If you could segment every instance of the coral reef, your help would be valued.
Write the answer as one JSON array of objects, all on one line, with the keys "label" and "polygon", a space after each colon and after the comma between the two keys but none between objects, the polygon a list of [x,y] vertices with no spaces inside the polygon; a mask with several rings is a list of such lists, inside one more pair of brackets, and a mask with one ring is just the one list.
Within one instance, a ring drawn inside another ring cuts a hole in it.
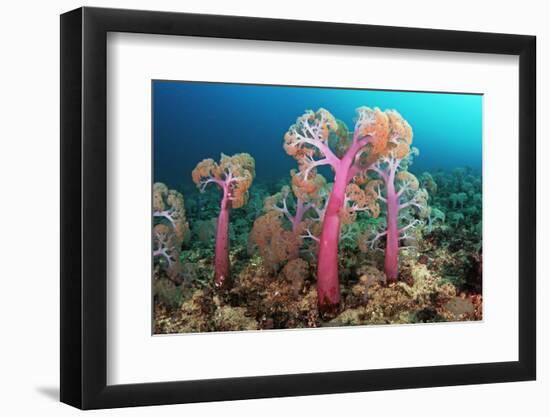
[{"label": "coral reef", "polygon": [[470,168],[421,172],[415,169],[420,158],[418,150],[412,146],[412,128],[397,111],[360,107],[352,130],[326,110],[307,111],[285,133],[283,158],[296,160],[297,168],[278,178],[256,178],[255,161],[250,154],[221,155],[220,160],[206,159],[198,163],[192,173],[193,184],[184,189],[186,196],[160,182],[153,185],[153,257],[154,333],[241,331],[357,325],[377,325],[479,320],[483,319],[482,182],[480,173]]}]

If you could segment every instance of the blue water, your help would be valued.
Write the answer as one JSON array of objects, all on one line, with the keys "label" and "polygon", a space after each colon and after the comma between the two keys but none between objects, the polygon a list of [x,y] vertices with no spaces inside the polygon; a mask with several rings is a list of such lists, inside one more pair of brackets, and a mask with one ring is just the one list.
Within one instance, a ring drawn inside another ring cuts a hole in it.
[{"label": "blue water", "polygon": [[413,145],[421,151],[410,170],[416,173],[425,171],[450,170],[456,167],[469,167],[481,172],[482,150],[482,95],[342,89],[162,81],[153,81],[154,181],[164,182],[170,187],[184,190],[194,186],[191,180],[191,171],[199,161],[205,158],[219,159],[220,153],[231,154],[242,152],[250,153],[256,160],[256,181],[275,181],[288,175],[290,169],[297,167],[296,161],[285,153],[283,146],[283,135],[299,116],[309,109],[325,108],[353,129],[356,108],[362,106],[396,109],[413,126]]}]

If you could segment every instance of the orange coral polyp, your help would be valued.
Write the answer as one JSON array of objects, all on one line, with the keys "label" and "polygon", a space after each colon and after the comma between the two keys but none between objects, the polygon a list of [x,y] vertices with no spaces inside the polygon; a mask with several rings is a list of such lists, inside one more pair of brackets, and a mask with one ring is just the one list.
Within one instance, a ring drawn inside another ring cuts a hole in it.
[{"label": "orange coral polyp", "polygon": [[198,185],[203,179],[209,177],[214,176],[214,172],[218,169],[216,162],[212,159],[204,159],[196,165],[195,169],[192,172],[192,179],[194,183]]},{"label": "orange coral polyp", "polygon": [[395,141],[404,142],[409,145],[412,144],[413,133],[412,132],[412,128],[406,120],[396,111],[392,110],[387,112],[390,122],[390,134],[391,138]]},{"label": "orange coral polyp", "polygon": [[415,175],[414,175],[408,171],[400,171],[400,172],[396,174],[396,180],[408,183],[408,188],[411,190],[415,191],[419,189],[419,182]]},{"label": "orange coral polyp", "polygon": [[392,154],[393,154],[395,158],[400,160],[405,158],[409,153],[410,152],[410,148],[408,144],[406,143],[400,143],[393,149]]},{"label": "orange coral polyp", "polygon": [[[361,132],[362,136],[373,136],[378,143],[384,144],[387,140],[389,132],[389,125],[388,116],[378,108],[373,109],[375,110],[368,109],[361,110],[365,112],[363,116],[364,120],[361,124]],[[383,146],[382,144],[377,147]]]}]

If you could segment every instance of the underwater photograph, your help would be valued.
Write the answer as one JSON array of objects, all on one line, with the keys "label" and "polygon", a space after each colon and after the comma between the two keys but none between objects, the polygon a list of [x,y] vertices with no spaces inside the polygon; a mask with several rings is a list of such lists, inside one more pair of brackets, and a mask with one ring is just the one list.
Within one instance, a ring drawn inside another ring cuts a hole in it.
[{"label": "underwater photograph", "polygon": [[165,334],[475,321],[482,320],[482,122],[483,94],[451,93],[152,80],[153,183],[152,188],[152,333]]}]

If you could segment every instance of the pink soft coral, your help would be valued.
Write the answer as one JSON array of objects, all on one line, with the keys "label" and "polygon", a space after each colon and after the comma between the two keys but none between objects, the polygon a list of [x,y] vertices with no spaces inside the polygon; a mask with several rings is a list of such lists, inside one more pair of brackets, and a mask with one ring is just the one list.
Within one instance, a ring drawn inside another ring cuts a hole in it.
[{"label": "pink soft coral", "polygon": [[[348,185],[361,177],[386,148],[389,130],[389,121],[387,115],[379,110],[362,107],[357,110],[358,115],[354,132],[350,135],[344,124],[338,121],[325,109],[320,109],[316,112],[308,111],[297,119],[296,123],[289,128],[284,138],[284,147],[287,153],[297,159],[300,171],[300,179],[305,182],[315,179],[317,166],[330,165],[334,172],[334,183],[324,212],[322,229],[319,240],[319,249],[317,271],[317,286],[319,307],[322,312],[332,312],[337,309],[340,299],[338,264],[338,244],[342,219],[345,215],[358,210],[369,210],[372,206],[372,195],[368,195],[355,201],[354,198],[358,196],[356,188],[349,189]],[[336,142],[332,148],[328,145],[330,141]],[[348,207],[350,200],[352,205]]]},{"label": "pink soft coral", "polygon": [[[373,241],[385,235],[386,240],[384,269],[388,282],[396,281],[398,276],[398,265],[399,241],[405,239],[409,236],[408,232],[420,222],[416,219],[400,215],[403,210],[415,207],[420,213],[421,217],[427,217],[427,191],[419,188],[419,181],[414,175],[406,170],[410,157],[413,134],[410,125],[395,111],[388,111],[389,128],[388,145],[380,158],[368,169],[378,174],[378,179],[371,180],[371,188],[377,187],[378,193],[378,198],[386,204],[386,230],[378,233]],[[404,224],[398,224],[400,218],[406,220]]]},{"label": "pink soft coral", "polygon": [[220,213],[217,221],[215,251],[215,287],[220,288],[227,284],[230,278],[229,241],[229,225],[230,209],[242,207],[247,202],[248,190],[251,185],[255,175],[255,166],[254,159],[249,154],[243,153],[230,156],[222,154],[219,164],[212,159],[206,159],[198,163],[192,174],[192,179],[202,193],[208,184],[213,183],[217,185],[223,193],[220,206]]}]

